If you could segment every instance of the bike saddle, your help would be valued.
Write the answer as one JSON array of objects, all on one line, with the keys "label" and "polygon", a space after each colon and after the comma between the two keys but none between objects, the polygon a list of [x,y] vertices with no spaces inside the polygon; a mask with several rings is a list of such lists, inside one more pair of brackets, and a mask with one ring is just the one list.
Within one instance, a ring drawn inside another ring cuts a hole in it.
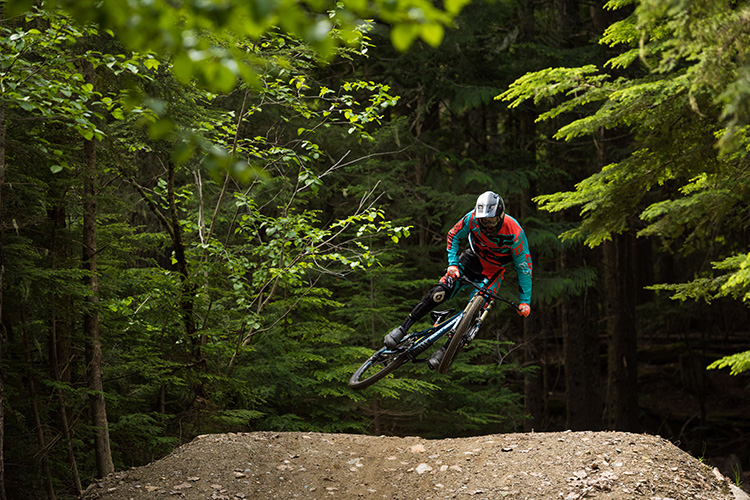
[{"label": "bike saddle", "polygon": [[435,325],[441,322],[447,317],[455,312],[457,310],[453,309],[438,311],[431,311],[430,315],[432,320]]}]

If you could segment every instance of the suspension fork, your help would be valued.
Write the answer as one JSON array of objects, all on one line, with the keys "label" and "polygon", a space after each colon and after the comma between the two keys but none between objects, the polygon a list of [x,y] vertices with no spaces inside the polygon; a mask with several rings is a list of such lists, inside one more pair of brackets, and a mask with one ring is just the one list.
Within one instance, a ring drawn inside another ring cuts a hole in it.
[{"label": "suspension fork", "polygon": [[488,304],[484,309],[482,313],[479,318],[478,324],[481,325],[492,307],[494,304],[494,300],[495,299],[491,298],[488,302]]},{"label": "suspension fork", "polygon": [[477,320],[476,324],[468,331],[465,337],[464,346],[471,342],[478,332],[482,325],[487,315],[492,307],[494,303],[494,299],[490,298],[482,312]]}]

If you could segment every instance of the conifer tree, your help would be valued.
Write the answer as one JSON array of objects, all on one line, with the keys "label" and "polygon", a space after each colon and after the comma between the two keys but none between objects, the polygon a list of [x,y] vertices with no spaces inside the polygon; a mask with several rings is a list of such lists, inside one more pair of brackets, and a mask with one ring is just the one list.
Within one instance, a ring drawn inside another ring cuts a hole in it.
[{"label": "conifer tree", "polygon": [[[563,236],[584,238],[593,247],[628,231],[636,231],[640,237],[659,237],[670,252],[677,248],[684,257],[698,249],[713,261],[716,272],[685,283],[654,286],[658,290],[672,290],[676,299],[732,297],[747,301],[746,257],[736,230],[746,213],[747,200],[744,191],[728,188],[746,183],[744,143],[747,120],[743,110],[748,96],[740,83],[746,52],[739,40],[745,38],[742,20],[748,5],[729,6],[722,2],[637,2],[631,14],[609,26],[600,42],[619,51],[603,65],[549,68],[518,79],[502,97],[514,106],[529,100],[540,103],[560,98],[538,118],[546,121],[578,110],[586,115],[561,126],[554,137],[567,141],[604,130],[618,130],[632,134],[632,150],[577,184],[576,190],[538,197],[541,207],[553,211],[581,207],[581,224]],[[630,2],[610,2],[608,7],[630,9]]]}]

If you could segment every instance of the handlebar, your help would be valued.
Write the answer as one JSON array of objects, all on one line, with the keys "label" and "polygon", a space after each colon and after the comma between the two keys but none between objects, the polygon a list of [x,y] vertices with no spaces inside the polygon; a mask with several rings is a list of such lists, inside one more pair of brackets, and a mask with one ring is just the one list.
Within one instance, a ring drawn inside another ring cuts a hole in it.
[{"label": "handlebar", "polygon": [[473,281],[461,275],[458,279],[462,282],[470,285],[477,289],[479,293],[486,297],[488,296],[494,299],[499,300],[506,303],[510,305],[516,310],[520,309],[518,305],[512,301],[489,291],[486,284],[480,284]]}]

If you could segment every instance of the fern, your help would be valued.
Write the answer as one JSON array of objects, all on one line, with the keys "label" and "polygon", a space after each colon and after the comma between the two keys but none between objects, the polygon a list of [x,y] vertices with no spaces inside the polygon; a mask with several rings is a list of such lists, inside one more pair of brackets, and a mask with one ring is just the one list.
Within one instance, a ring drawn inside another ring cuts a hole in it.
[{"label": "fern", "polygon": [[724,357],[710,364],[706,369],[721,369],[729,367],[733,376],[750,370],[750,351],[743,352]]}]

